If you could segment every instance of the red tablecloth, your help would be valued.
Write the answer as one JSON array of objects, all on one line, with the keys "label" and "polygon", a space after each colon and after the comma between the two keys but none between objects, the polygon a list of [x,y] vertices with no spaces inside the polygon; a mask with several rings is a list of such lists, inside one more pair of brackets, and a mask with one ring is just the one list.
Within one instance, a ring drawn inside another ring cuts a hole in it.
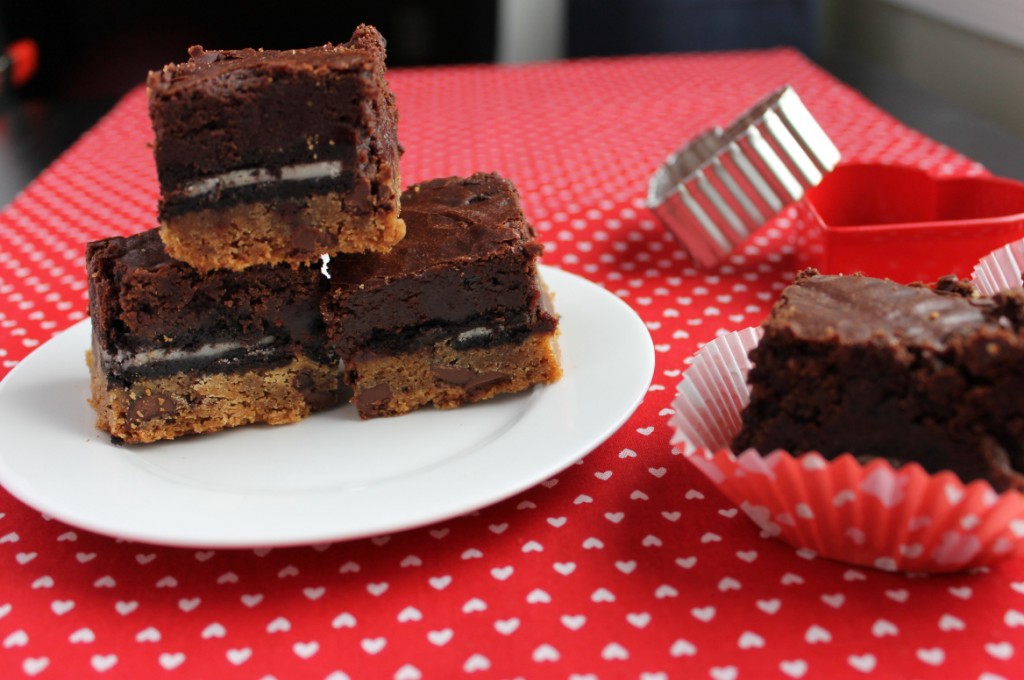
[{"label": "red tablecloth", "polygon": [[[760,533],[670,446],[669,403],[688,356],[718,333],[758,323],[793,271],[787,218],[780,218],[714,274],[700,273],[643,205],[647,176],[669,151],[709,124],[724,123],[778,85],[792,83],[849,160],[896,160],[946,173],[984,172],[975,163],[903,126],[790,50],[592,60],[513,67],[490,66],[397,70],[389,74],[399,102],[404,182],[495,169],[518,183],[526,210],[548,246],[544,262],[582,275],[622,296],[646,321],[658,351],[654,383],[639,410],[611,439],[554,479],[493,506],[425,528],[353,542],[273,550],[187,550],[116,541],[50,520],[0,490],[0,677],[76,677],[413,678],[466,677],[648,678],[1024,677],[1024,562],[1003,562],[979,574],[913,578],[814,559]],[[0,358],[5,373],[26,354],[86,313],[83,246],[89,240],[153,227],[157,194],[144,93],[137,89],[0,214]]]}]

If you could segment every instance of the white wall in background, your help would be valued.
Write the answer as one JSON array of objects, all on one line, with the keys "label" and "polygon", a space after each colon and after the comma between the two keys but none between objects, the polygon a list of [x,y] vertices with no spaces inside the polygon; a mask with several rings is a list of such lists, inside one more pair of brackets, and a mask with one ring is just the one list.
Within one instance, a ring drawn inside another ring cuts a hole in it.
[{"label": "white wall in background", "polygon": [[[1014,21],[1024,20],[1024,0],[822,0],[822,43],[824,51],[852,53],[876,62],[965,108],[990,119],[1017,135],[1024,137],[1024,46],[1024,29],[1012,29]],[[977,13],[975,20],[987,24],[1001,16],[1008,30],[1020,30],[1015,41],[1005,40],[950,16],[939,17],[934,8],[955,5],[964,13]],[[917,10],[927,4],[931,11]],[[998,7],[1005,13],[994,13]]]},{"label": "white wall in background", "polygon": [[1017,47],[1024,47],[1024,2],[1017,0],[886,0],[891,4],[903,7],[966,29],[975,31],[982,35],[1000,40]]}]

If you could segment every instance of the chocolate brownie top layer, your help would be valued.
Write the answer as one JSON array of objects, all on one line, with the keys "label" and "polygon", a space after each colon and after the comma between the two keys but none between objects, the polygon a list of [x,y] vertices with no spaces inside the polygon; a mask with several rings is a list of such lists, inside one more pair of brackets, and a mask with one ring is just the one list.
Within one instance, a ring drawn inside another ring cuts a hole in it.
[{"label": "chocolate brownie top layer", "polygon": [[175,94],[196,86],[201,82],[208,81],[208,93],[228,96],[247,85],[259,86],[263,75],[280,71],[288,76],[298,71],[321,76],[333,71],[382,72],[385,53],[384,40],[375,29],[364,25],[358,28],[348,43],[336,46],[329,43],[324,46],[290,50],[268,50],[247,48],[238,50],[206,50],[201,46],[192,46],[189,50],[189,61],[181,64],[172,64],[150,76],[150,85],[161,88],[164,94]]},{"label": "chocolate brownie top layer", "polygon": [[743,413],[743,424],[732,445],[736,451],[752,447],[766,453],[780,447],[794,453],[816,450],[829,458],[847,452],[862,457],[885,457],[897,462],[916,461],[930,471],[953,470],[965,481],[984,477],[998,489],[1024,486],[1024,393],[1018,388],[1024,379],[1024,293],[1010,292],[986,299],[952,278],[941,281],[933,288],[921,285],[906,286],[864,276],[823,276],[809,269],[786,289],[763,326],[764,337],[751,352],[751,401]]},{"label": "chocolate brownie top layer", "polygon": [[396,116],[393,98],[385,79],[385,41],[373,27],[359,26],[348,43],[295,50],[206,50],[196,45],[189,50],[190,61],[166,66],[160,71],[152,72],[148,76],[149,107],[156,138],[154,150],[161,188],[167,192],[195,178],[210,177],[236,170],[273,170],[298,164],[340,161],[345,172],[364,171],[380,157],[397,164]]},{"label": "chocolate brownie top layer", "polygon": [[534,228],[526,221],[520,206],[518,193],[512,183],[496,174],[477,173],[468,178],[452,177],[432,180],[409,187],[402,195],[402,217],[407,223],[408,235],[385,254],[340,256],[333,260],[330,269],[334,289],[357,286],[361,289],[388,285],[393,278],[414,275],[430,269],[456,267],[479,259],[499,256],[509,252],[517,252],[526,261],[540,255],[543,247],[536,241]]},{"label": "chocolate brownie top layer", "polygon": [[230,355],[235,368],[244,369],[247,354],[263,363],[273,355],[289,361],[300,352],[322,361],[331,356],[318,306],[327,283],[317,267],[257,266],[238,272],[217,270],[203,275],[187,265],[167,257],[156,228],[128,237],[115,237],[89,243],[85,252],[89,291],[89,307],[96,347],[103,354],[105,368],[111,371],[129,367],[152,374],[187,368],[191,363],[206,364],[220,355]]},{"label": "chocolate brownie top layer", "polygon": [[[555,318],[541,310],[536,261],[542,250],[532,226],[525,220],[514,185],[497,175],[478,173],[468,178],[453,177],[433,180],[409,187],[402,195],[402,215],[407,227],[406,237],[385,254],[340,255],[332,258],[329,267],[331,289],[323,307],[328,329],[343,355],[359,350],[406,351],[446,335],[480,329],[475,337],[485,337],[484,328],[498,329],[525,328],[541,323],[553,328]],[[496,341],[501,331],[488,335]]]},{"label": "chocolate brownie top layer", "polygon": [[832,336],[851,343],[885,340],[924,345],[940,350],[951,340],[972,334],[981,326],[1004,327],[1013,320],[1005,315],[1004,307],[989,298],[972,297],[952,289],[941,287],[937,290],[921,285],[906,286],[890,281],[857,275],[849,276],[817,275],[811,270],[800,275],[796,283],[785,290],[772,313],[771,325],[784,325],[797,337],[822,339]]}]

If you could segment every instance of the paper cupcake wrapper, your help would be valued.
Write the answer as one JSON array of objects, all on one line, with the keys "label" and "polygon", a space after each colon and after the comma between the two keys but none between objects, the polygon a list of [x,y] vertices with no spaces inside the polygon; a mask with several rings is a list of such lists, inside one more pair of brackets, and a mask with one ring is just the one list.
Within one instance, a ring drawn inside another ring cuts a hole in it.
[{"label": "paper cupcake wrapper", "polygon": [[983,295],[992,295],[999,291],[1020,288],[1024,287],[1022,280],[1022,272],[1024,272],[1024,240],[1020,240],[1008,244],[992,252],[981,259],[974,269],[972,279],[975,285]]},{"label": "paper cupcake wrapper", "polygon": [[679,383],[671,424],[676,428],[673,443],[680,446],[683,454],[767,534],[827,558],[888,571],[923,573],[949,572],[978,567],[1009,556],[1024,554],[1024,496],[1015,490],[997,494],[985,480],[963,484],[953,472],[928,473],[915,462],[896,468],[882,458],[863,464],[848,454],[829,461],[815,452],[796,456],[780,449],[764,455],[752,449],[735,455],[728,445],[740,426],[740,413],[750,397],[745,378],[750,367],[747,353],[759,342],[760,330],[752,328],[721,336],[701,349]]}]

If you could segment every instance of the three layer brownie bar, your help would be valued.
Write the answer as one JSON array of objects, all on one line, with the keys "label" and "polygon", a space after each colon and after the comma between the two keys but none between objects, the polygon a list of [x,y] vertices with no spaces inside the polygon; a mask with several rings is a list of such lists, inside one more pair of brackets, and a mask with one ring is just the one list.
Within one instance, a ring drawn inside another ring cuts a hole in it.
[{"label": "three layer brownie bar", "polygon": [[88,358],[91,377],[91,403],[97,414],[97,427],[109,433],[115,442],[143,443],[253,423],[281,424],[295,422],[315,411],[337,403],[338,363],[326,336],[319,308],[326,282],[318,267],[256,266],[240,272],[220,271],[204,273],[169,257],[155,229],[125,238],[115,237],[88,244],[86,254],[90,312],[93,328],[92,348]]},{"label": "three layer brownie bar", "polygon": [[732,444],[736,452],[752,447],[766,454],[780,447],[793,453],[816,451],[829,458],[848,452],[860,457],[885,457],[899,462],[916,461],[929,471],[952,470],[964,481],[987,478],[997,490],[1024,487],[1024,342],[1024,296],[1015,291],[981,298],[968,286],[949,277],[933,288],[921,285],[908,286],[865,276],[828,276],[807,269],[786,289],[763,326],[764,336],[751,354],[750,401],[742,416],[742,428]]},{"label": "three layer brownie bar", "polygon": [[353,400],[362,418],[396,415],[427,405],[449,408],[555,381],[561,376],[556,340],[557,320],[538,272],[537,259],[542,249],[530,224],[525,220],[514,185],[495,174],[476,174],[470,177],[437,179],[409,187],[403,195],[402,213],[407,225],[407,236],[387,254],[339,255],[329,262],[330,289],[324,300],[323,311],[327,329],[342,360],[344,379],[354,391]]},{"label": "three layer brownie bar", "polygon": [[310,263],[324,254],[387,250],[405,234],[400,212],[399,146],[396,134],[397,115],[392,94],[385,79],[385,41],[374,28],[360,25],[347,44],[286,51],[256,50],[208,51],[196,46],[189,50],[190,60],[148,74],[149,111],[155,134],[154,150],[161,195],[159,206],[161,235],[171,256],[204,271],[220,268],[238,270],[257,264]]}]

